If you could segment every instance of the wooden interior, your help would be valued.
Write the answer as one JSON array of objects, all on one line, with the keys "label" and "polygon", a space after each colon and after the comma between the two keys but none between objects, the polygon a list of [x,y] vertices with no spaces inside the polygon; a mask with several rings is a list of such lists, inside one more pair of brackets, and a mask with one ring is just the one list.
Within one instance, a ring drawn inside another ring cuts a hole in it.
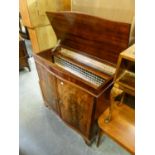
[{"label": "wooden interior", "polygon": [[63,57],[67,57],[69,59],[76,61],[78,64],[78,62],[90,67],[91,68],[95,69],[103,73],[106,71],[107,74],[112,75],[115,73],[115,64],[113,67],[111,63],[110,64],[106,61],[101,60],[103,61],[100,60],[102,59],[96,59],[93,57],[91,57],[85,56],[76,52],[74,52],[70,50],[62,48],[61,49],[59,52],[62,56],[63,54]]}]

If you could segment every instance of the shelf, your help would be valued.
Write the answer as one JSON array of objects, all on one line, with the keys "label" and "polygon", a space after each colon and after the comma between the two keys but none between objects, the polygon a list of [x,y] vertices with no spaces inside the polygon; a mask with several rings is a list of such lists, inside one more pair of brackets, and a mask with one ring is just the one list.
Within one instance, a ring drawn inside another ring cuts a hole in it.
[{"label": "shelf", "polygon": [[134,90],[135,90],[135,73],[127,70],[124,70],[120,76],[116,79],[116,82],[121,86],[123,86],[129,89]]},{"label": "shelf", "polygon": [[117,106],[113,112],[112,118],[110,122],[109,123],[105,123],[104,121],[106,117],[107,117],[109,113],[109,109],[106,110],[99,118],[98,123],[100,127],[105,133],[116,141],[121,145],[126,148],[126,149],[132,153],[134,152],[135,148],[134,149],[135,139],[135,113],[134,109],[133,109],[128,106],[124,104],[120,105],[122,106]]}]

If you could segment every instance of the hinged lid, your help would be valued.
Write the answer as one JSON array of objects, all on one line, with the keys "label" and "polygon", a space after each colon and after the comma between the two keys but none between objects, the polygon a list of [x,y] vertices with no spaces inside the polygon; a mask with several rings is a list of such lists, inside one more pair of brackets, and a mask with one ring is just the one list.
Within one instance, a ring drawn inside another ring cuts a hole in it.
[{"label": "hinged lid", "polygon": [[61,40],[61,45],[67,48],[69,48],[97,58],[116,64],[120,52],[121,52],[128,47],[130,28],[130,24],[126,23],[116,22],[107,20],[97,17],[79,13],[73,12],[47,12],[47,15],[52,26],[56,34],[57,38]]}]

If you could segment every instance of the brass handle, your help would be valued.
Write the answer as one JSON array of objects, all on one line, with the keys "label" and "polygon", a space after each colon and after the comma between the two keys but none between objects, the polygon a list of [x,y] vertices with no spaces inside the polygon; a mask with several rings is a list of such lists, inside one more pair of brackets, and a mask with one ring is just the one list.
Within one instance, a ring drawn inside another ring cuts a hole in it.
[{"label": "brass handle", "polygon": [[60,84],[63,85],[65,84],[61,81]]}]

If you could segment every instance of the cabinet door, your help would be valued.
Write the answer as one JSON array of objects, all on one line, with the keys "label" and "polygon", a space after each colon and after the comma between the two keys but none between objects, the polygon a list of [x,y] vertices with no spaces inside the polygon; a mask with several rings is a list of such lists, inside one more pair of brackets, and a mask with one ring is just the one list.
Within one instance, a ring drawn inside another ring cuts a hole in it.
[{"label": "cabinet door", "polygon": [[37,63],[36,64],[38,73],[40,81],[40,83],[39,81],[42,93],[44,100],[45,101],[47,106],[50,108],[51,108],[56,112],[58,112],[57,96],[56,81],[56,77],[49,72],[47,70]]},{"label": "cabinet door", "polygon": [[68,83],[57,79],[58,90],[59,98],[59,105],[62,119],[80,132],[87,137],[89,137],[90,128],[91,124],[91,120],[92,112],[94,101],[94,97],[74,85]]}]

